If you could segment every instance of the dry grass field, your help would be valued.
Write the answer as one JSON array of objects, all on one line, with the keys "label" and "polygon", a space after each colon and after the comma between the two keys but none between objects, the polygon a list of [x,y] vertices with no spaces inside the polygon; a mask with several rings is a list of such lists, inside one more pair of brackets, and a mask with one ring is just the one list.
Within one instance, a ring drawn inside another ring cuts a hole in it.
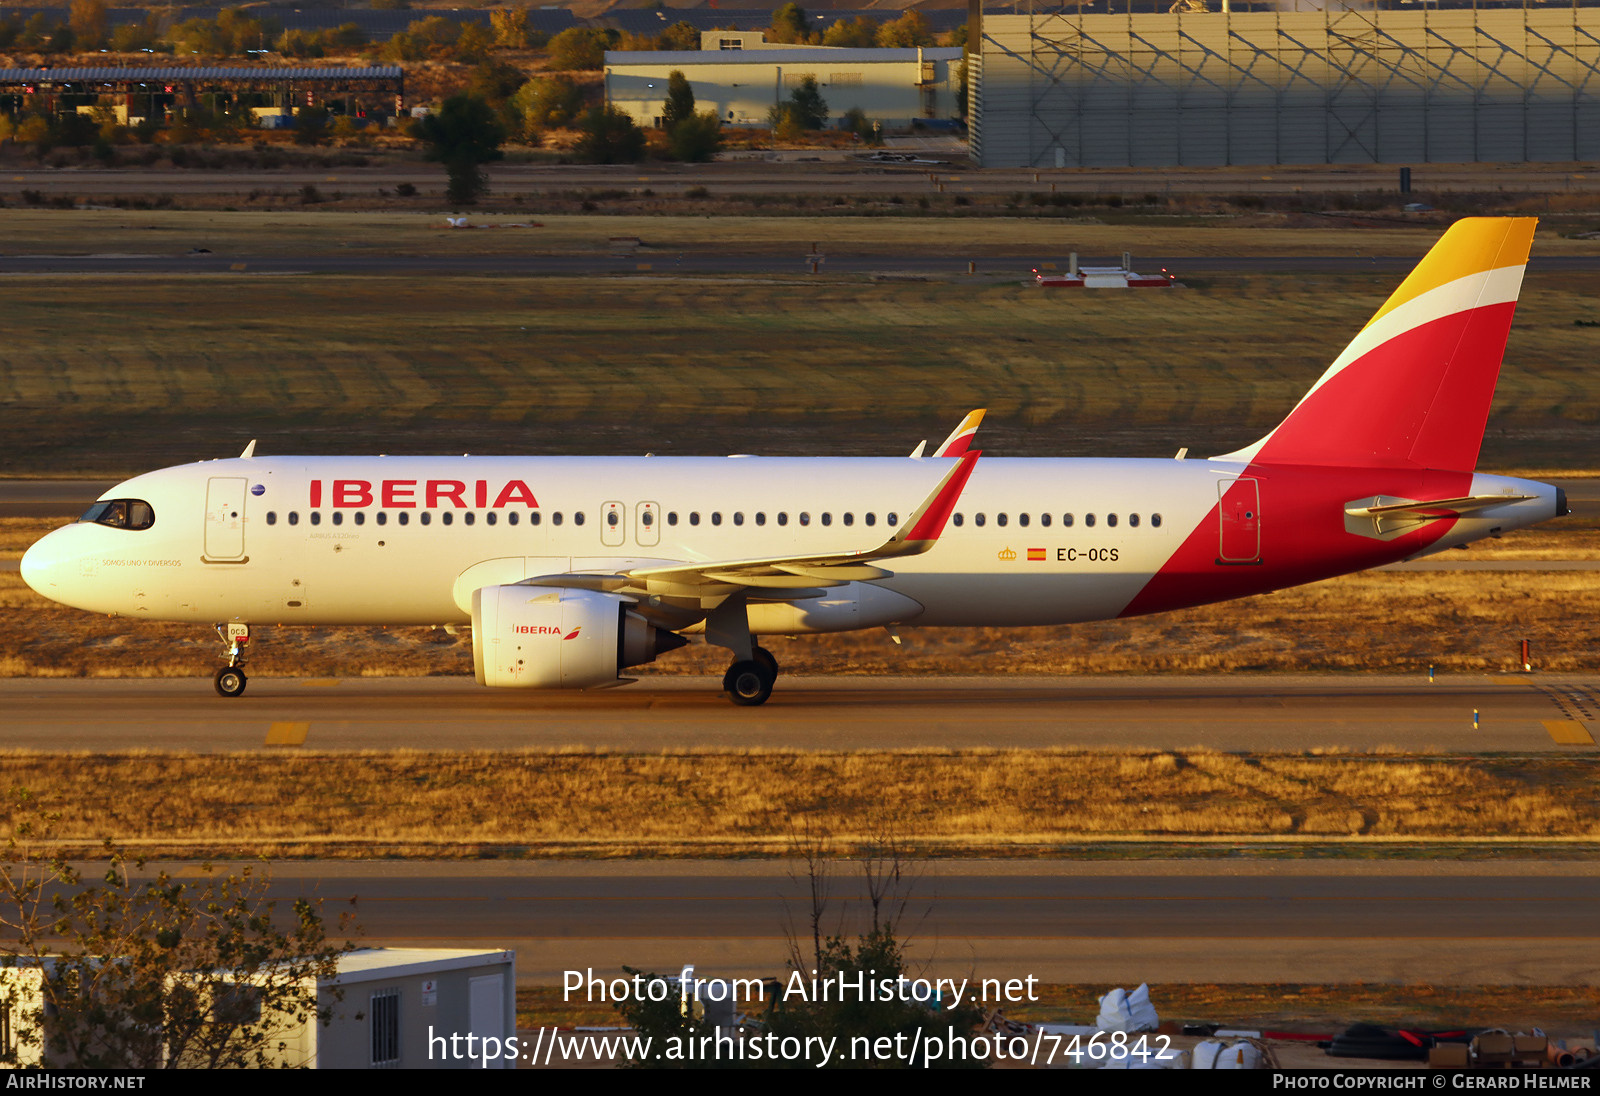
[{"label": "dry grass field", "polygon": [[[452,232],[423,217],[3,211],[8,252],[178,254],[202,245],[216,253],[450,255],[523,249],[555,254],[603,251],[610,235],[641,234],[658,271],[615,277],[429,277],[403,270],[387,275],[32,277],[7,284],[7,353],[0,357],[0,405],[6,408],[0,463],[6,474],[116,473],[233,453],[258,435],[263,453],[330,451],[897,453],[946,430],[968,408],[987,405],[986,445],[994,454],[1168,456],[1180,446],[1221,451],[1250,441],[1283,416],[1393,287],[1393,275],[1239,275],[1170,294],[1048,294],[1013,281],[873,280],[851,277],[681,278],[667,269],[673,249],[747,250],[799,255],[811,245],[945,254],[958,241],[979,240],[993,255],[1148,248],[1197,254],[1421,254],[1438,229],[1326,230],[1049,226],[1000,218],[957,224],[907,219],[563,218],[526,232]],[[1600,467],[1600,392],[1589,381],[1600,274],[1530,276],[1484,451],[1488,467]],[[1551,236],[1539,253],[1593,252],[1599,244]]]},{"label": "dry grass field", "polygon": [[[1600,792],[1585,758],[1314,754],[1235,755],[1208,751],[939,750],[842,753],[758,750],[622,754],[572,751],[183,754],[133,751],[119,754],[0,753],[0,788],[27,788],[45,809],[62,811],[56,838],[75,855],[91,855],[105,837],[152,857],[792,856],[803,827],[830,835],[830,855],[849,856],[891,834],[914,856],[1126,856],[1234,853],[1243,845],[1345,856],[1589,854],[1600,842]],[[83,788],[116,789],[115,796],[84,797]]]},{"label": "dry grass field", "polygon": [[[222,255],[278,257],[347,252],[386,256],[558,255],[606,254],[612,237],[638,237],[646,251],[667,255],[677,252],[800,255],[817,242],[825,252],[989,257],[1078,251],[1084,255],[1147,254],[1210,256],[1422,256],[1452,218],[1443,214],[1380,226],[1345,227],[1335,220],[1318,227],[1281,227],[1274,218],[1226,217],[1204,225],[1157,217],[1115,225],[1091,218],[1055,218],[1045,223],[1024,216],[980,216],[956,220],[917,216],[910,208],[898,216],[842,216],[819,209],[801,217],[703,215],[689,202],[677,202],[677,214],[538,214],[536,230],[454,231],[438,212],[331,212],[302,208],[263,212],[7,208],[0,212],[8,255],[138,254],[176,256],[200,246]],[[1537,255],[1592,255],[1600,253],[1600,241],[1567,238],[1549,226],[1536,237]],[[527,223],[526,215],[482,213],[469,217],[473,224]]]}]

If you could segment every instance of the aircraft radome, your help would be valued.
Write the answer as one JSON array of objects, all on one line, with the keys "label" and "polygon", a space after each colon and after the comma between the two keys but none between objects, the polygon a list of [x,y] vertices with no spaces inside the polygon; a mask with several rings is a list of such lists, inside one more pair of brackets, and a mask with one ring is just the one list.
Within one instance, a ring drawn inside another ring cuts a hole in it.
[{"label": "aircraft radome", "polygon": [[1549,485],[1474,472],[1534,229],[1533,219],[1465,219],[1453,225],[1278,427],[1250,446],[1209,459],[983,459],[969,445],[982,414],[975,411],[937,451],[898,458],[254,456],[189,464],[140,475],[110,490],[76,523],[49,533],[26,552],[21,573],[32,589],[67,606],[134,619],[215,623],[227,647],[215,687],[226,697],[242,693],[251,624],[437,625],[471,623],[475,676],[484,685],[519,688],[598,688],[627,683],[620,673],[700,636],[733,654],[722,685],[737,705],[766,702],[779,670],[758,637],[898,626],[1058,625],[1151,613],[1261,593],[1465,545],[1568,512],[1563,492]]}]

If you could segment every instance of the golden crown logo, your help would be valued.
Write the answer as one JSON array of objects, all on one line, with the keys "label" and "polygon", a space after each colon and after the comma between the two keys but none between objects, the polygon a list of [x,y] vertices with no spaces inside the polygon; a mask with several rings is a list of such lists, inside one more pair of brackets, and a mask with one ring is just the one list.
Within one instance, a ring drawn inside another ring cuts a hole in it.
[{"label": "golden crown logo", "polygon": [[1001,550],[998,554],[998,559],[1002,561],[1014,561],[1017,557],[1017,553],[1008,547]]}]

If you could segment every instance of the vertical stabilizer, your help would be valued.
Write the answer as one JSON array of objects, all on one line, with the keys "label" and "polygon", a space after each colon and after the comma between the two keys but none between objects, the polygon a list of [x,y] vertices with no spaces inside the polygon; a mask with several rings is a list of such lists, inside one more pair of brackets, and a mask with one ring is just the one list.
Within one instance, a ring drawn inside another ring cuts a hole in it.
[{"label": "vertical stabilizer", "polygon": [[1535,218],[1470,218],[1455,222],[1277,429],[1247,448],[1217,458],[1261,463],[1414,468],[1467,471],[1474,470],[1536,224]]}]

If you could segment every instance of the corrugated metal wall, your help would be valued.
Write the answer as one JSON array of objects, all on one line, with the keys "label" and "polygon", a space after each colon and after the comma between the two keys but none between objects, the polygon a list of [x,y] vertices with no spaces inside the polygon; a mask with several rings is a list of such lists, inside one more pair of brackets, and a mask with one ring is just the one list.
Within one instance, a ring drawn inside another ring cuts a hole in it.
[{"label": "corrugated metal wall", "polygon": [[973,80],[972,156],[983,166],[1205,166],[1263,164],[1576,161],[1600,159],[1600,8],[1541,10],[1193,13],[1185,14],[985,16],[981,63]]}]

